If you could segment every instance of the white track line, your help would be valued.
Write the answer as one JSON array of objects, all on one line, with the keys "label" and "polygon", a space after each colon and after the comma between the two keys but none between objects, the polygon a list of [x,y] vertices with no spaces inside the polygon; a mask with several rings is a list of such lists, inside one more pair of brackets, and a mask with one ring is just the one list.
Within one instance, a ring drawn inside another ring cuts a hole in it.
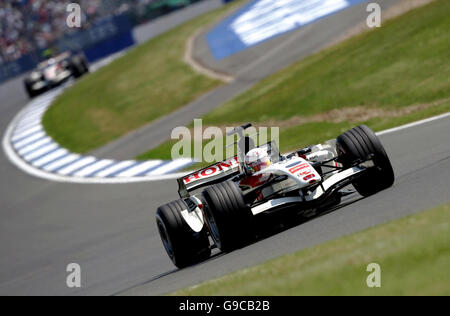
[{"label": "white track line", "polygon": [[23,156],[38,148],[51,142],[53,140],[49,137],[45,137],[45,138],[30,145],[26,146],[18,151],[19,156]]},{"label": "white track line", "polygon": [[31,115],[25,115],[25,118],[21,120],[21,123],[26,124],[30,122],[32,122],[38,120],[40,121],[43,115],[43,112],[39,112]]},{"label": "white track line", "polygon": [[400,131],[406,129],[417,126],[425,124],[431,122],[449,117],[450,117],[450,112],[447,112],[447,113],[426,119],[407,124],[397,127],[386,130],[376,133],[379,136]]},{"label": "white track line", "polygon": [[174,161],[173,161],[162,167],[149,173],[149,175],[160,175],[165,174],[184,166],[189,164],[191,160],[187,159],[179,159]]},{"label": "white track line", "polygon": [[95,157],[85,157],[79,161],[64,168],[56,172],[61,175],[66,175],[66,176],[75,171],[85,166],[92,163],[97,160]]},{"label": "white track line", "polygon": [[14,131],[14,135],[25,131],[36,126],[41,126],[39,119],[38,121],[37,121],[23,125],[24,126],[17,126]]},{"label": "white track line", "polygon": [[63,156],[68,154],[68,151],[65,149],[61,148],[53,153],[42,158],[33,162],[33,166],[38,167],[40,167],[56,159],[63,157]]},{"label": "white track line", "polygon": [[41,131],[43,130],[42,126],[39,126],[39,125],[32,128],[28,129],[25,131],[24,132],[15,134],[12,139],[12,142],[14,142],[18,140],[28,136],[36,132]]},{"label": "white track line", "polygon": [[118,174],[118,177],[133,177],[153,167],[159,166],[160,165],[164,163],[164,161],[160,160],[156,160],[154,161],[149,161]]},{"label": "white track line", "polygon": [[[185,173],[180,173],[154,177],[126,178],[89,178],[67,177],[62,176],[41,170],[31,166],[19,157],[9,143],[9,137],[11,134],[11,129],[13,126],[12,124],[8,129],[2,142],[3,149],[10,162],[22,171],[34,177],[44,179],[50,181],[62,183],[96,184],[121,184],[145,182],[177,179],[187,174]],[[53,170],[59,167],[57,162],[52,165],[50,165],[44,168],[46,170]],[[67,164],[69,159],[73,161],[79,158],[79,155],[74,154],[65,159]],[[62,161],[58,162],[63,165]]]},{"label": "white track line", "polygon": [[14,143],[14,147],[19,150],[22,148],[20,147],[31,145],[33,142],[38,140],[46,136],[46,134],[42,131],[43,132],[38,132],[25,139],[20,141],[16,143]]},{"label": "white track line", "polygon": [[96,174],[96,177],[106,177],[114,173],[124,169],[134,164],[136,162],[134,161],[122,161],[124,162],[119,162],[116,164],[110,167],[105,170],[101,171],[100,173]]},{"label": "white track line", "polygon": [[74,154],[69,155],[69,156],[59,159],[56,161],[52,163],[51,163],[43,168],[46,171],[51,172],[72,162],[80,158],[80,155]]},{"label": "white track line", "polygon": [[48,107],[48,103],[44,103],[44,104],[37,106],[39,107],[34,107],[28,110],[25,114],[27,117],[34,114],[40,113],[41,115],[46,111]]},{"label": "white track line", "polygon": [[43,147],[32,152],[28,154],[23,157],[24,159],[25,160],[29,162],[44,155],[53,151],[58,148],[58,145],[55,143],[51,143],[47,145],[46,145]]},{"label": "white track line", "polygon": [[114,161],[112,160],[100,160],[100,161],[79,171],[74,174],[75,177],[84,177],[94,173],[95,172],[109,165]]}]

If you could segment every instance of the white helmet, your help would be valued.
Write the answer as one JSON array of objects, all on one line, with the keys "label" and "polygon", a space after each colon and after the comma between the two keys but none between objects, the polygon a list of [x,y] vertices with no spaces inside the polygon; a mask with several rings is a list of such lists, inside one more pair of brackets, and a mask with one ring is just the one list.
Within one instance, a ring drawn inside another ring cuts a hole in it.
[{"label": "white helmet", "polygon": [[271,160],[269,155],[266,149],[259,148],[255,148],[248,152],[246,156],[245,157],[245,164],[246,168],[250,173],[254,173],[259,172],[265,169],[271,165]]}]

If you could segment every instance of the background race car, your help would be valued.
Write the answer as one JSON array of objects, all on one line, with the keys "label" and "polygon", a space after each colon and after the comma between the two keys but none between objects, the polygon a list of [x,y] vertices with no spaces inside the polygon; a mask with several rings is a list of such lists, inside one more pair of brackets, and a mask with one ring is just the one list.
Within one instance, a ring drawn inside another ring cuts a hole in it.
[{"label": "background race car", "polygon": [[82,54],[73,54],[70,52],[65,52],[55,57],[48,59],[40,63],[37,67],[24,81],[25,90],[30,98],[35,97],[64,83],[70,78],[79,78],[89,72],[89,66],[86,57]]}]

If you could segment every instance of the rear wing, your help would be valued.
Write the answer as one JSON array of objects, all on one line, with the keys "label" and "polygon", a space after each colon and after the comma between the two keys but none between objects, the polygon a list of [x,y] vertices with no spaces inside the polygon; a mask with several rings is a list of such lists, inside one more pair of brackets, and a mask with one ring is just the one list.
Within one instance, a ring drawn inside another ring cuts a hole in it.
[{"label": "rear wing", "polygon": [[187,175],[177,180],[179,188],[178,192],[181,198],[188,198],[191,192],[200,188],[208,186],[217,183],[222,182],[239,174],[240,172],[239,164],[239,160],[237,156],[235,157],[212,165],[201,170]]}]

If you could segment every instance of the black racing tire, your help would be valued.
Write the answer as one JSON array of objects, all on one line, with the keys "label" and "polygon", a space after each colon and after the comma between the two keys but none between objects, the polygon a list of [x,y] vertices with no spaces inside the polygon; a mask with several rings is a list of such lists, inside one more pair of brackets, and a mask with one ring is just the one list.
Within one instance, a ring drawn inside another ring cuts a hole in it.
[{"label": "black racing tire", "polygon": [[32,87],[32,82],[25,80],[24,84],[25,90],[29,98],[32,99],[38,95],[39,95],[39,93],[33,90]]},{"label": "black racing tire", "polygon": [[88,71],[87,64],[84,57],[80,56],[76,56],[72,57],[70,66],[72,71],[73,76],[78,79],[79,78],[86,74]]},{"label": "black racing tire", "polygon": [[82,57],[82,62],[84,70],[84,74],[88,74],[90,71],[89,65],[88,62],[85,57]]},{"label": "black racing tire", "polygon": [[370,169],[362,176],[356,179],[353,184],[358,193],[365,197],[375,194],[392,186],[395,181],[394,171],[389,158],[381,142],[374,132],[368,126],[362,125],[345,132],[337,138],[337,147],[339,155],[339,161],[346,167],[351,166],[357,159],[366,159],[369,155],[373,155],[375,167]]},{"label": "black racing tire", "polygon": [[199,233],[194,232],[185,221],[180,213],[187,208],[183,200],[178,200],[162,206],[158,208],[156,216],[156,222],[163,245],[174,265],[181,269],[198,263],[208,259],[211,255],[211,249],[206,227]]},{"label": "black racing tire", "polygon": [[229,181],[228,181],[209,187],[203,191],[203,198],[206,203],[204,208],[205,220],[211,235],[217,247],[224,252],[229,252],[248,244],[255,236],[252,224],[253,215],[249,207],[245,202],[242,192],[236,183]]}]

